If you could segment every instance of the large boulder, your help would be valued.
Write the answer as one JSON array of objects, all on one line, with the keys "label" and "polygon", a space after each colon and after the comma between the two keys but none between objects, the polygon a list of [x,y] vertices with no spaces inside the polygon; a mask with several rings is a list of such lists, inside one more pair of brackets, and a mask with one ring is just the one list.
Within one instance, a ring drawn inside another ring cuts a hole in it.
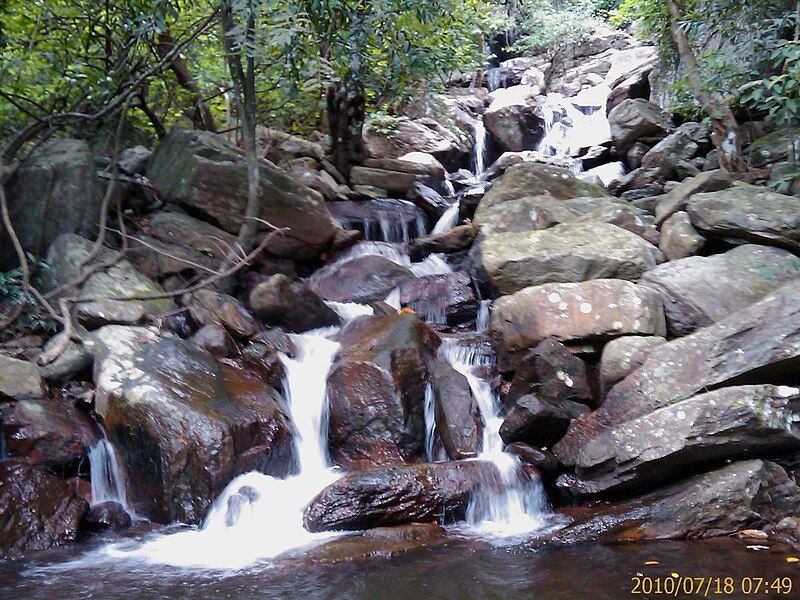
[{"label": "large boulder", "polygon": [[465,272],[459,271],[454,273],[427,275],[405,281],[398,286],[399,299],[401,306],[408,307],[418,313],[427,323],[444,323],[455,325],[474,319],[478,309],[479,303],[471,287],[471,277]]},{"label": "large boulder", "polygon": [[[148,172],[148,177],[163,199],[180,203],[219,225],[225,231],[235,235],[244,221],[247,201],[247,168],[243,151],[225,142],[224,138],[209,132],[174,128],[161,141],[153,156]],[[330,215],[321,194],[295,181],[283,171],[266,160],[261,160],[259,167],[259,195],[263,204],[259,216],[278,228],[288,228],[287,232],[274,237],[267,246],[267,251],[276,256],[301,259],[314,257],[327,248],[338,229],[338,225]]]},{"label": "large boulder", "polygon": [[725,318],[735,312],[756,302],[782,285],[800,277],[800,259],[787,251],[775,248],[748,244],[733,249],[723,254],[718,254],[707,257],[690,257],[665,263],[644,274],[639,284],[653,289],[663,297],[668,330],[672,336],[682,336]]},{"label": "large boulder", "polygon": [[556,542],[573,543],[584,541],[611,542],[674,539],[692,539],[731,535],[740,531],[777,523],[784,517],[797,515],[800,504],[800,489],[777,464],[760,460],[749,460],[731,464],[717,470],[692,477],[633,500],[612,504],[599,506],[586,512],[572,523],[558,531],[551,539]]},{"label": "large boulder", "polygon": [[544,120],[537,114],[539,105],[539,90],[529,86],[518,85],[499,89],[491,93],[492,102],[484,113],[483,118],[486,130],[499,147],[504,151],[521,151],[533,148],[544,132]]},{"label": "large boulder", "polygon": [[[43,256],[55,239],[65,233],[73,233],[85,236],[91,236],[99,223],[102,194],[96,173],[96,166],[88,145],[85,141],[73,139],[55,139],[37,148],[23,164],[8,184],[8,200],[10,217],[24,250],[38,256]],[[5,271],[17,262],[16,254],[4,226],[0,232],[0,271]]]},{"label": "large boulder", "polygon": [[780,128],[770,133],[762,136],[756,139],[745,149],[744,153],[748,158],[752,166],[756,168],[760,168],[792,157],[792,145],[796,143],[796,133],[790,128]]},{"label": "large boulder", "polygon": [[704,157],[711,145],[708,129],[696,122],[688,122],[683,124],[649,150],[643,157],[641,161],[641,168],[658,168],[665,179],[675,179],[678,165],[680,161],[690,159],[700,154]]},{"label": "large boulder", "polygon": [[686,210],[689,200],[694,194],[724,190],[732,186],[732,179],[728,173],[719,169],[707,171],[686,179],[660,198],[655,208],[656,224],[660,226],[675,213]]},{"label": "large boulder", "polygon": [[147,329],[110,326],[96,332],[97,355],[95,365],[96,411],[103,417],[109,439],[117,450],[126,473],[127,496],[136,512],[160,523],[179,522],[198,523],[216,496],[237,475],[253,470],[284,477],[292,471],[294,464],[291,423],[278,393],[255,373],[220,362],[209,353],[188,342],[175,338],[158,340]]},{"label": "large boulder", "polygon": [[726,190],[695,195],[691,198],[687,210],[693,225],[705,235],[737,244],[753,242],[785,248],[796,253],[800,251],[800,197],[780,194],[760,186],[736,185]]},{"label": "large boulder", "polygon": [[371,301],[382,300],[395,288],[404,282],[414,279],[414,275],[408,267],[396,263],[382,256],[368,255],[341,262],[333,263],[317,271],[308,281],[308,287],[326,301],[367,303]]},{"label": "large boulder", "polygon": [[669,119],[663,115],[660,108],[646,100],[639,98],[625,100],[613,108],[608,115],[612,139],[617,152],[621,154],[626,152],[635,142],[644,137],[663,136],[671,129],[672,125]]},{"label": "large boulder", "polygon": [[566,464],[574,464],[582,447],[604,429],[637,418],[706,390],[718,388],[731,383],[739,385],[764,382],[781,383],[796,380],[797,365],[800,360],[800,305],[797,301],[800,281],[783,286],[760,301],[690,335],[659,346],[652,350],[643,364],[610,390],[602,406],[592,413],[573,421],[567,434],[556,447],[558,456]]},{"label": "large boulder", "polygon": [[341,346],[328,375],[329,429],[329,446],[333,462],[345,468],[359,468],[415,460],[422,454],[425,439],[424,404],[426,380],[439,343],[438,337],[413,313],[358,318],[350,323],[341,333]]},{"label": "large boulder", "polygon": [[479,408],[466,377],[446,363],[438,363],[431,371],[431,383],[435,401],[434,409],[436,428],[446,452],[451,459],[456,460],[475,457],[479,451],[483,426]]},{"label": "large boulder", "polygon": [[41,397],[43,392],[43,382],[36,366],[33,362],[16,359],[0,353],[0,402],[29,399],[35,399]]},{"label": "large boulder", "polygon": [[[109,324],[139,324],[149,315],[158,315],[176,309],[174,302],[168,298],[149,300],[114,300],[118,298],[164,294],[164,290],[155,282],[142,274],[126,259],[109,249],[103,247],[96,257],[97,262],[111,264],[108,268],[97,270],[80,287],[79,297],[93,300],[78,303],[76,309],[77,320],[90,330]],[[52,289],[78,279],[80,263],[92,252],[94,242],[75,234],[64,234],[56,239],[48,250],[46,260],[50,267],[47,277],[47,287]],[[66,288],[62,294],[74,295],[74,289]]]},{"label": "large boulder", "polygon": [[662,301],[657,293],[627,281],[612,279],[599,279],[580,283],[558,283],[529,287],[510,295],[499,298],[494,302],[491,318],[492,335],[504,350],[513,351],[530,347],[549,337],[567,341],[583,341],[606,340],[625,335],[664,335],[666,331]]},{"label": "large boulder", "polygon": [[540,398],[533,394],[529,394],[519,398],[509,410],[500,428],[499,433],[504,443],[509,444],[516,442],[523,442],[538,448],[551,446],[563,437],[572,419],[589,411],[587,406],[567,400],[556,402]]},{"label": "large boulder", "polygon": [[471,497],[481,487],[499,484],[499,474],[493,464],[480,461],[462,461],[456,462],[380,467],[348,474],[323,490],[305,508],[304,525],[310,531],[356,530],[377,527],[435,520],[452,521],[464,516]]},{"label": "large boulder", "polygon": [[249,303],[255,315],[269,325],[278,326],[295,333],[326,327],[341,325],[341,317],[303,282],[293,280],[284,275],[274,275],[267,281],[256,286],[249,295]]},{"label": "large boulder", "polygon": [[452,130],[429,117],[410,119],[406,117],[389,117],[387,118],[374,118],[368,121],[364,131],[364,138],[369,155],[374,158],[398,158],[412,152],[422,152],[432,155],[449,170],[456,170],[469,153],[466,136]]},{"label": "large boulder", "polygon": [[610,341],[603,348],[600,363],[600,379],[602,390],[607,391],[617,383],[642,365],[652,350],[666,342],[666,338],[659,336],[624,336]]},{"label": "large boulder", "polygon": [[559,485],[573,494],[587,495],[624,492],[652,488],[679,475],[722,460],[777,454],[800,447],[800,389],[784,386],[759,385],[728,387],[698,395],[604,430],[581,448],[575,462],[575,474],[560,477]]},{"label": "large boulder", "polygon": [[419,261],[434,253],[453,253],[469,249],[475,237],[475,229],[470,225],[461,225],[444,232],[432,234],[424,237],[411,240],[408,244],[408,249],[410,257],[414,260]]},{"label": "large boulder", "polygon": [[605,278],[635,280],[645,272],[655,267],[661,259],[660,251],[654,246],[635,234],[612,225],[592,221],[564,223],[543,231],[495,234],[484,237],[479,244],[482,261],[492,283],[501,294],[511,294],[526,287],[550,283],[566,283]]},{"label": "large boulder", "polygon": [[88,508],[88,503],[77,495],[66,482],[51,474],[11,461],[0,462],[0,542],[0,557],[12,559],[33,551],[44,550],[76,540],[81,519]]},{"label": "large boulder", "polygon": [[187,307],[192,318],[198,325],[203,326],[214,323],[221,325],[235,337],[242,339],[254,336],[261,330],[261,326],[249,311],[234,297],[208,289],[201,289],[191,294],[184,302]]}]

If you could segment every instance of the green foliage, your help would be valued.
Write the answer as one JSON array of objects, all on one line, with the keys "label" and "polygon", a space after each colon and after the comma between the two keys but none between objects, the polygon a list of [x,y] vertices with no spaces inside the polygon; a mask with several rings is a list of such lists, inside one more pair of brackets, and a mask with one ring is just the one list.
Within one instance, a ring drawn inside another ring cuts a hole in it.
[{"label": "green foliage", "polygon": [[[0,272],[0,315],[7,315],[23,304],[23,311],[20,318],[15,322],[15,326],[26,331],[51,335],[55,333],[57,328],[56,322],[44,315],[32,294],[23,292],[22,271],[19,267],[6,272]],[[28,254],[31,284],[35,287],[40,286],[42,275],[51,268],[45,263]]]}]

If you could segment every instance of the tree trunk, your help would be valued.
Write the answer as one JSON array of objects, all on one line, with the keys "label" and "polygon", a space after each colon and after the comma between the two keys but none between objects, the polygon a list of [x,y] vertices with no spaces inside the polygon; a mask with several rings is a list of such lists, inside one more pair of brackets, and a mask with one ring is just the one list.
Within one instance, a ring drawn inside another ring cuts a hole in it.
[{"label": "tree trunk", "polygon": [[666,0],[670,15],[671,34],[682,62],[686,69],[686,76],[695,98],[701,105],[710,118],[712,125],[712,140],[717,150],[719,163],[723,170],[733,173],[747,172],[747,168],[742,155],[741,140],[737,121],[733,113],[720,93],[708,90],[703,80],[693,51],[684,31],[680,28],[681,12],[676,0]]},{"label": "tree trunk", "polygon": [[345,81],[334,87],[329,88],[327,92],[327,107],[330,133],[332,144],[333,164],[348,179],[352,166],[362,163],[367,156],[366,147],[363,137],[363,131],[366,115],[365,99],[363,91],[358,85]]},{"label": "tree trunk", "polygon": [[[191,94],[194,107],[192,122],[196,128],[216,132],[217,128],[210,110],[203,98],[201,90],[192,76],[185,61],[179,54],[175,54],[168,66],[174,74],[179,85]],[[174,39],[168,31],[158,33],[156,48],[160,58],[164,57],[174,50]]]}]

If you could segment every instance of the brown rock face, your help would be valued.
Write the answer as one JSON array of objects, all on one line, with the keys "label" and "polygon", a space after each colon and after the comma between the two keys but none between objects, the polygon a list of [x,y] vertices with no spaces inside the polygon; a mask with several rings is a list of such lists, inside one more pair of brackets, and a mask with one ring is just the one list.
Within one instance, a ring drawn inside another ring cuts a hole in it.
[{"label": "brown rock face", "polygon": [[334,263],[319,270],[308,280],[309,288],[325,300],[364,303],[385,299],[392,290],[403,282],[413,279],[414,276],[410,269],[381,256],[367,255],[340,263]]},{"label": "brown rock face", "polygon": [[267,281],[256,286],[249,295],[249,303],[256,316],[269,325],[280,326],[289,331],[297,333],[319,328],[341,325],[341,319],[333,309],[326,305],[324,301],[303,282],[295,281],[284,275],[274,275]]},{"label": "brown rock face", "polygon": [[471,287],[470,276],[465,272],[459,271],[455,273],[427,275],[406,281],[398,286],[399,299],[402,306],[407,306],[422,316],[425,321],[431,323],[444,323],[455,325],[473,320],[479,307],[479,303]]},{"label": "brown rock face", "polygon": [[435,400],[435,413],[436,427],[448,456],[454,460],[470,458],[477,455],[481,439],[482,423],[479,407],[473,396],[467,379],[447,364],[440,363],[432,370],[431,378]]},{"label": "brown rock face", "polygon": [[0,463],[0,556],[7,558],[17,558],[27,553],[61,545],[76,540],[80,520],[88,508],[88,503],[77,496],[67,483],[55,476],[17,463],[8,461]]},{"label": "brown rock face", "polygon": [[422,453],[424,442],[424,396],[428,370],[439,343],[438,337],[414,314],[395,314],[386,316],[364,317],[350,323],[341,334],[341,348],[334,361],[328,380],[329,418],[329,445],[333,462],[346,468],[359,468],[415,460]]},{"label": "brown rock face", "polygon": [[234,336],[238,338],[248,338],[259,332],[261,328],[259,324],[245,307],[236,299],[228,295],[204,289],[193,293],[187,303],[192,319],[201,326],[216,323],[222,325]]}]

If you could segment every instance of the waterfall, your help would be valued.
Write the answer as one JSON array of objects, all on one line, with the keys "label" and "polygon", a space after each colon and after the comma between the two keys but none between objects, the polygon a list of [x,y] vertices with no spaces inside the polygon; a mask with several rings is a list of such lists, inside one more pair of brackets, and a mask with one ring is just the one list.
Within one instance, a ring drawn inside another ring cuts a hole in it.
[{"label": "waterfall", "polygon": [[431,233],[436,234],[445,232],[455,227],[459,219],[460,203],[457,199],[453,204],[449,206],[436,223]]},{"label": "waterfall", "polygon": [[430,255],[420,262],[411,264],[410,269],[416,277],[420,277],[428,275],[445,274],[453,273],[452,267],[446,262],[444,254],[436,253]]},{"label": "waterfall", "polygon": [[295,359],[280,355],[286,371],[285,391],[292,423],[295,427],[294,444],[299,466],[298,474],[285,479],[279,479],[257,472],[252,472],[236,477],[216,499],[200,528],[160,536],[134,550],[127,552],[112,547],[109,552],[141,558],[150,562],[185,567],[204,567],[224,569],[240,568],[331,537],[338,534],[312,534],[303,527],[302,516],[305,506],[320,491],[341,475],[330,467],[327,450],[327,402],[326,391],[327,375],[340,344],[328,338],[339,330],[332,328],[290,336],[297,351]]},{"label": "waterfall", "polygon": [[426,458],[428,462],[435,462],[435,436],[436,432],[435,411],[435,397],[432,385],[430,382],[426,385],[424,399],[424,412],[425,434],[425,442]]},{"label": "waterfall", "polygon": [[475,344],[465,344],[454,338],[445,338],[440,348],[440,358],[448,363],[457,371],[466,377],[473,395],[479,406],[484,422],[482,446],[478,459],[492,463],[496,468],[499,481],[494,481],[471,499],[466,522],[472,527],[486,534],[506,537],[523,534],[540,528],[549,509],[549,504],[541,482],[537,479],[533,479],[523,470],[518,458],[503,451],[503,443],[498,432],[503,421],[499,399],[487,381],[475,375],[473,368],[493,362],[493,356],[484,352]]},{"label": "waterfall", "polygon": [[472,156],[472,162],[473,172],[476,178],[485,172],[485,163],[487,151],[486,142],[486,132],[482,117],[476,121],[474,128],[474,142]]},{"label": "waterfall", "polygon": [[489,324],[491,300],[481,300],[479,309],[476,320],[476,332],[483,332],[487,330]]},{"label": "waterfall", "polygon": [[101,439],[89,450],[88,457],[90,470],[92,506],[106,502],[115,502],[121,504],[129,513],[122,471],[114,449],[103,433]]}]

